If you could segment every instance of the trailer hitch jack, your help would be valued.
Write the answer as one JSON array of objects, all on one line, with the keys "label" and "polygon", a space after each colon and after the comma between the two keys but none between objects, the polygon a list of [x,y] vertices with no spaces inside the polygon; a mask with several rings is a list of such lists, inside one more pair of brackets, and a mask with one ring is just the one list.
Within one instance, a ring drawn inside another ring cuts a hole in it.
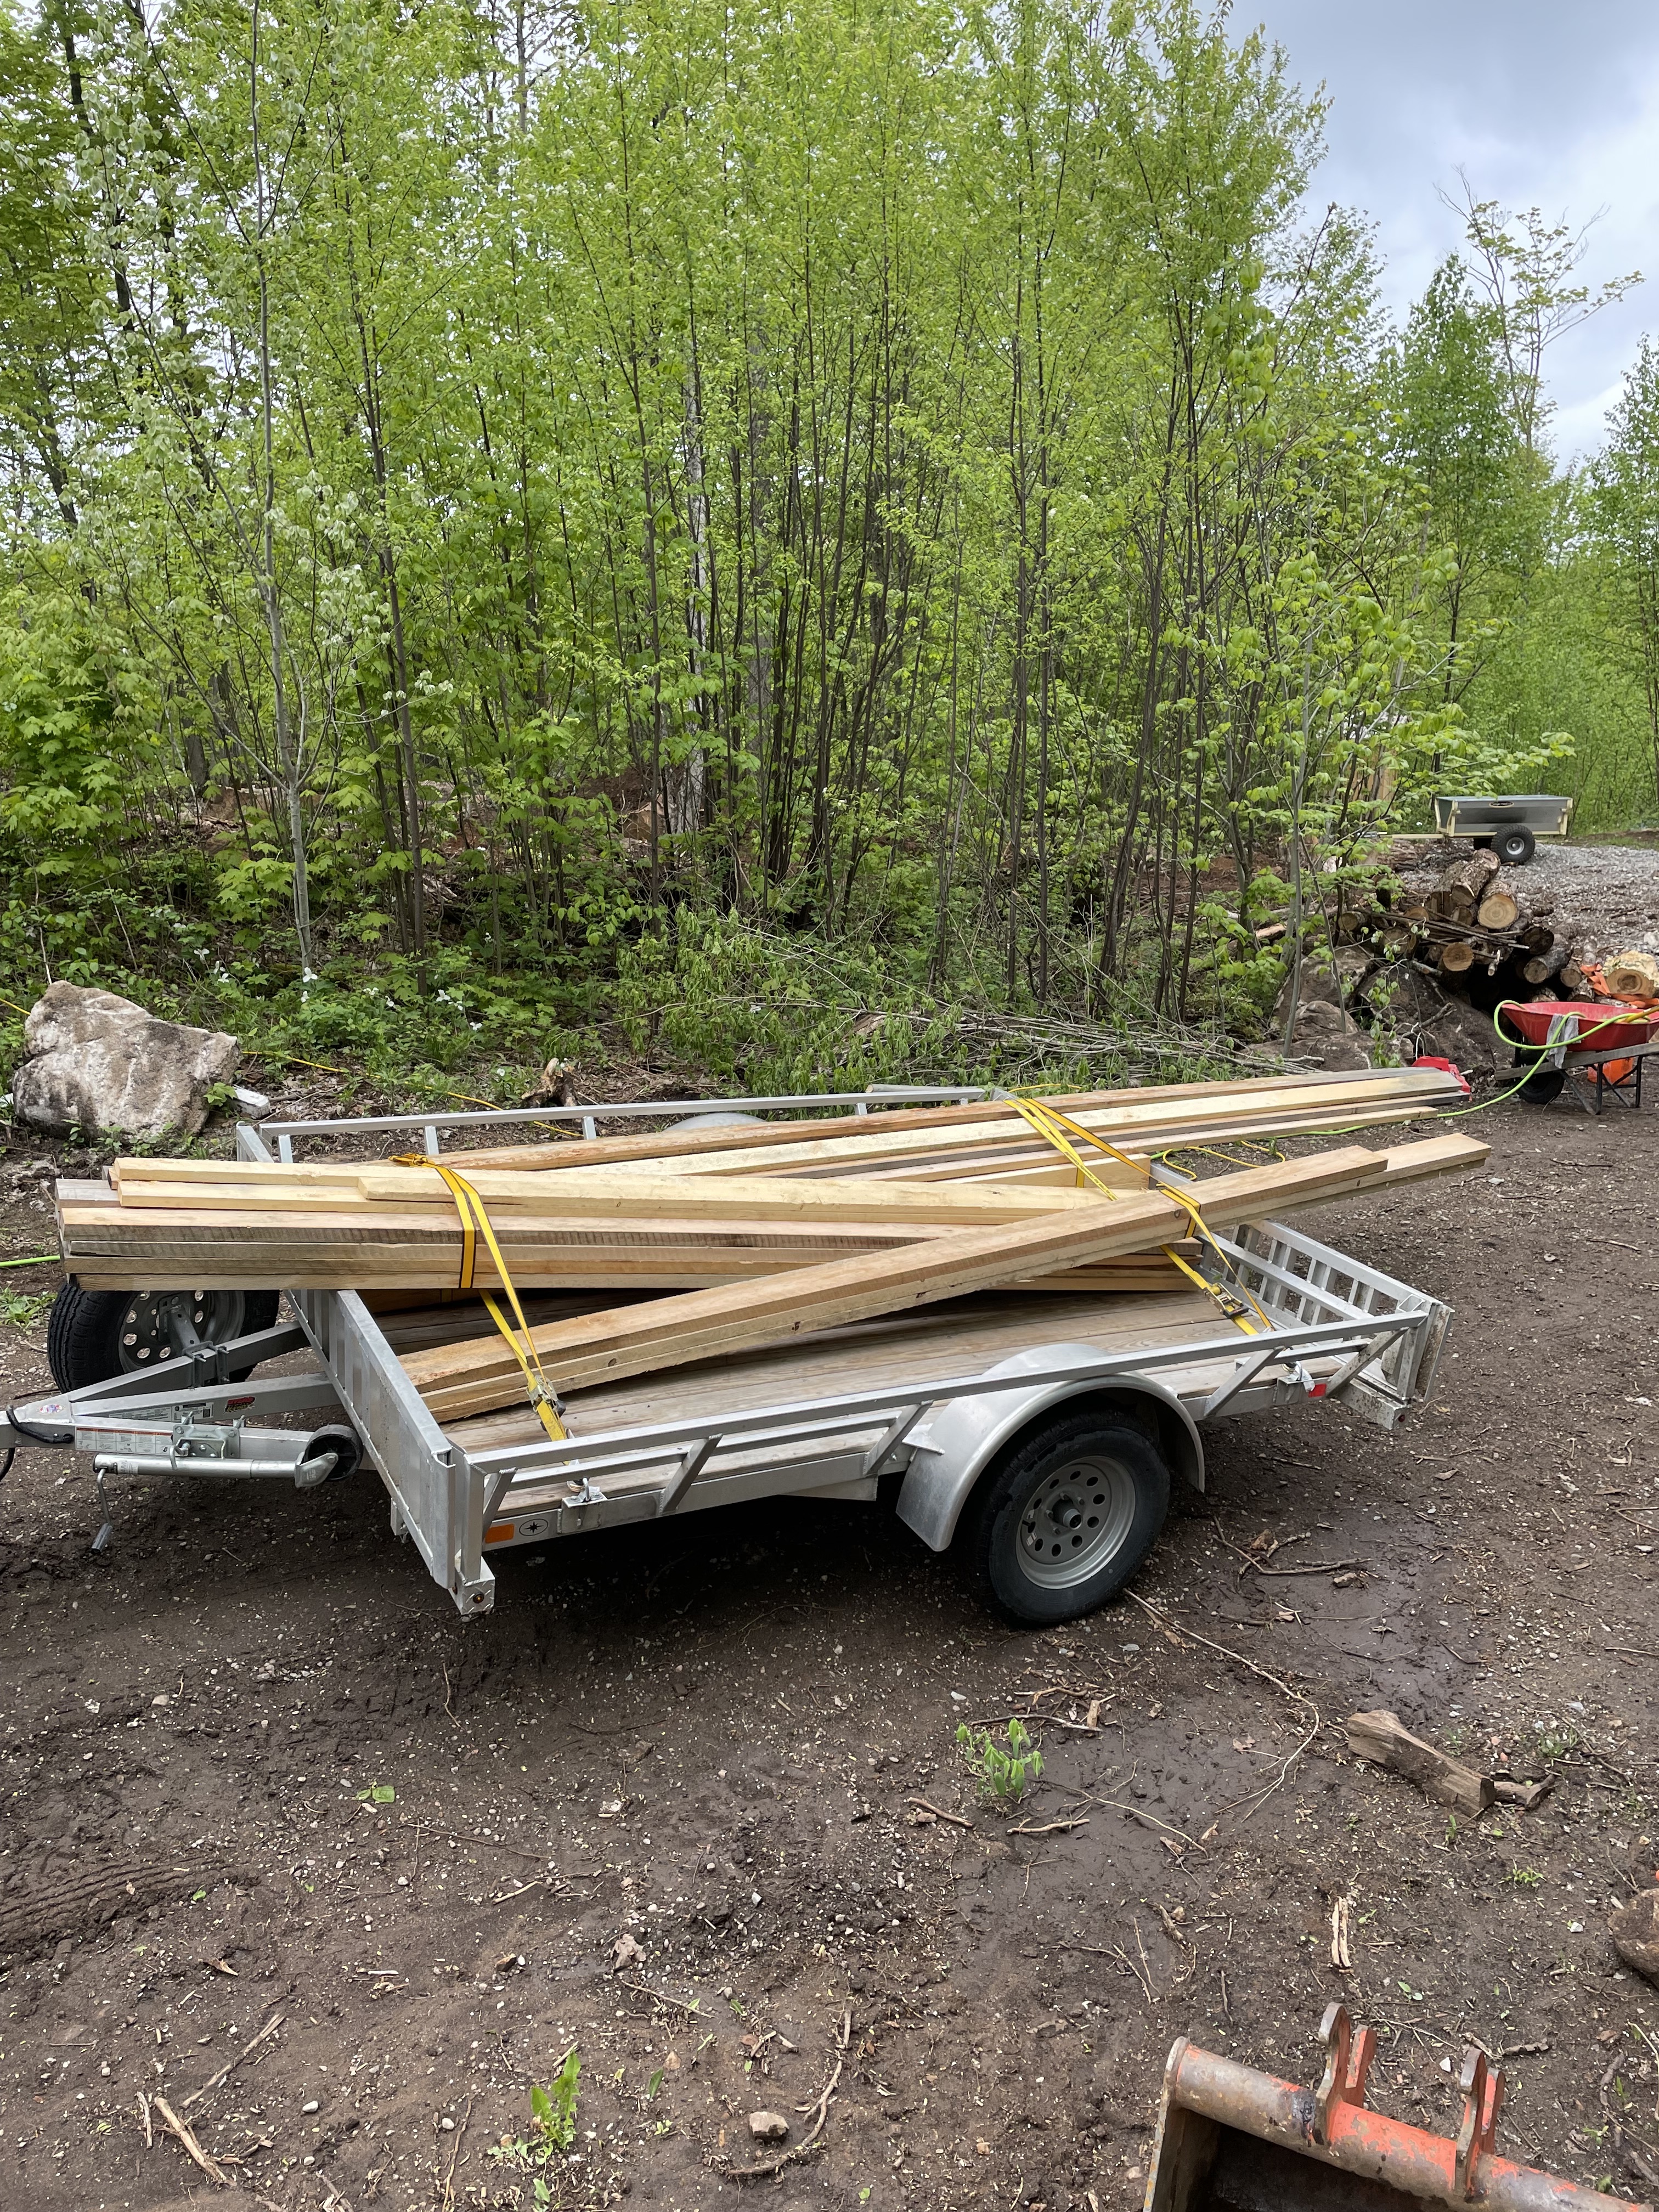
[{"label": "trailer hitch jack", "polygon": [[91,1548],[94,1553],[101,1553],[107,1547],[114,1534],[112,1521],[106,1490],[105,1471],[100,1463],[94,1466],[94,1480],[100,1509],[100,1525],[93,1540]]},{"label": "trailer hitch jack", "polygon": [[1460,2078],[1464,2109],[1456,2140],[1436,2136],[1367,2107],[1366,2081],[1376,2049],[1374,2030],[1353,2027],[1345,2007],[1333,2003],[1321,2025],[1328,2060],[1318,2088],[1313,2092],[1178,2040],[1170,2051],[1145,2206],[1146,2212],[1462,2212],[1473,2203],[1496,2212],[1654,2212],[1499,2156],[1494,2142],[1504,2079],[1480,2049],[1466,2051]]}]

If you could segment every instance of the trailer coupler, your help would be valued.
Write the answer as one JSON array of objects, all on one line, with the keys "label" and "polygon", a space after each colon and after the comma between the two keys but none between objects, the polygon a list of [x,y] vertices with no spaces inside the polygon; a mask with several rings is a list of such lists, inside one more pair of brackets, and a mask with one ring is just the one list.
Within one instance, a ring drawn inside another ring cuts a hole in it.
[{"label": "trailer coupler", "polygon": [[1504,2095],[1504,2075],[1477,2047],[1466,2051],[1461,2077],[1464,2111],[1456,2138],[1437,2136],[1366,2107],[1366,2080],[1376,2046],[1374,2030],[1353,2027],[1345,2007],[1333,2003],[1321,2025],[1328,2063],[1317,2090],[1301,2087],[1178,2039],[1168,2060],[1145,2212],[1217,2212],[1217,2208],[1275,2207],[1275,2212],[1422,2212],[1425,2206],[1461,2212],[1474,2203],[1491,2212],[1654,2212],[1499,2156],[1494,2141]]}]

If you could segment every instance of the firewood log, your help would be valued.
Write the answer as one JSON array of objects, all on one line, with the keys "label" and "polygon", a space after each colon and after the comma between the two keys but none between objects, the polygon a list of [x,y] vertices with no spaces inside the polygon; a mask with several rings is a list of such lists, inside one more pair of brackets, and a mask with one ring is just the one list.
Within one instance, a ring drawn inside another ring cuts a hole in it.
[{"label": "firewood log", "polygon": [[1477,907],[1476,918],[1482,928],[1502,931],[1510,929],[1520,920],[1520,903],[1511,891],[1499,884],[1493,884],[1482,896]]},{"label": "firewood log", "polygon": [[1526,984],[1535,986],[1540,985],[1562,974],[1571,960],[1571,948],[1564,942],[1559,942],[1526,960],[1520,969]]},{"label": "firewood log", "polygon": [[1417,1784],[1429,1796],[1477,1820],[1496,1800],[1493,1778],[1476,1771],[1411,1735],[1391,1711],[1382,1710],[1352,1714],[1345,1726],[1348,1747],[1352,1754],[1397,1773]]},{"label": "firewood log", "polygon": [[1501,865],[1495,853],[1488,849],[1474,851],[1468,857],[1453,863],[1441,874],[1436,889],[1441,895],[1455,895],[1467,901],[1473,910],[1478,908],[1493,877],[1498,874]]}]

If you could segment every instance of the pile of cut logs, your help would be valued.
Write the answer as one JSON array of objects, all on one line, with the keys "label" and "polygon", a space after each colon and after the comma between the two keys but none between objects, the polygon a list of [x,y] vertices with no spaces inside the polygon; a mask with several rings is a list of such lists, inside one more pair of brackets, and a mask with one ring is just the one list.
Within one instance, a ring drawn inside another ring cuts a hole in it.
[{"label": "pile of cut logs", "polygon": [[1337,934],[1346,941],[1369,940],[1388,959],[1415,959],[1451,980],[1479,969],[1489,977],[1502,974],[1519,995],[1553,985],[1565,995],[1575,995],[1583,986],[1583,973],[1571,940],[1554,932],[1553,898],[1544,894],[1524,912],[1493,851],[1479,849],[1448,866],[1427,896],[1398,899],[1364,909],[1346,910],[1338,918]]}]

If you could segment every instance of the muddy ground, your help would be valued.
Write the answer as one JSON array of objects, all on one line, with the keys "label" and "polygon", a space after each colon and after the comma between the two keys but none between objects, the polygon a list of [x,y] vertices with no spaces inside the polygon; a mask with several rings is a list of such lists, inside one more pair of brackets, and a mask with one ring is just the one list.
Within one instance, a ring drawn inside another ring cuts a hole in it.
[{"label": "muddy ground", "polygon": [[[118,1486],[114,1541],[100,1555],[88,1465],[59,1451],[21,1454],[0,1495],[0,1632],[7,1692],[0,1779],[0,2118],[8,2203],[33,2209],[173,2206],[238,2191],[266,2207],[419,2208],[629,2202],[698,2210],[745,2200],[827,2208],[1128,2207],[1141,2195],[1164,2054],[1177,2033],[1304,2081],[1317,2078],[1320,2014],[1339,1995],[1381,2032],[1373,2100],[1422,2124],[1455,2130],[1463,2045],[1507,2054],[1509,2151],[1641,2197],[1659,2177],[1659,1992],[1621,1968],[1603,1919],[1659,1860],[1659,1462],[1652,1401],[1659,1400],[1659,1113],[1593,1121],[1566,1099],[1543,1111],[1502,1105],[1470,1123],[1494,1142],[1489,1173],[1326,1211],[1317,1231],[1453,1303],[1458,1315],[1431,1401],[1392,1439],[1318,1406],[1215,1432],[1206,1497],[1172,1522],[1143,1574],[1130,1601],[1065,1632],[1013,1633],[889,1515],[856,1505],[775,1504],[504,1559],[494,1614],[464,1624],[389,1527],[374,1477],[324,1489]],[[1541,1809],[1466,1821],[1346,1753],[1343,1717],[1379,1705],[1464,1756],[1554,1778]],[[1036,1710],[1046,1768],[1018,1813],[984,1808],[954,1742],[957,1724]],[[574,2162],[538,2163],[529,2100],[574,2045],[581,2061]],[[763,2107],[816,2142],[774,2182],[727,2178],[767,2159],[747,2124]],[[42,1320],[3,1331],[8,1395],[44,1374]],[[25,1198],[0,1219],[6,1254],[46,1249],[50,1217]],[[220,2191],[164,2128],[162,2099],[228,2178]],[[1346,1899],[1352,1971],[1331,1965],[1332,1911]],[[50,1285],[46,1268],[0,1276],[9,1296]]]}]

